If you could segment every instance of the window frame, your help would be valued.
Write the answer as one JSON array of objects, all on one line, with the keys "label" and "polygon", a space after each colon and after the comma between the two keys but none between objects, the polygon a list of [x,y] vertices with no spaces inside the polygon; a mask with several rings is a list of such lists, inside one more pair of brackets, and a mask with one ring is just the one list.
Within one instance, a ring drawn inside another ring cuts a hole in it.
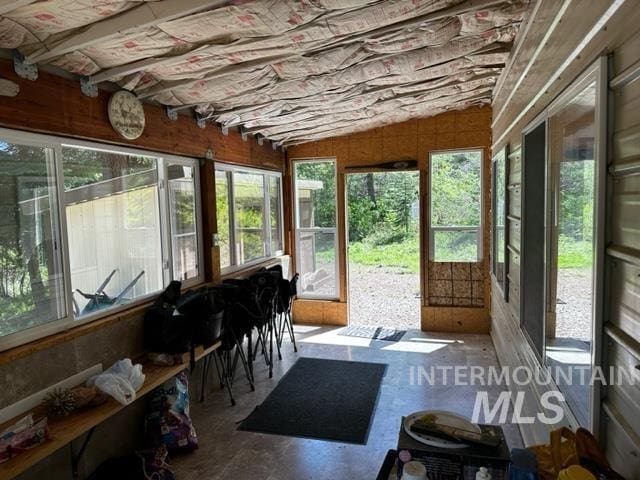
[{"label": "window frame", "polygon": [[[274,258],[284,255],[284,228],[283,177],[282,172],[278,171],[235,165],[214,160],[214,185],[215,183],[215,171],[221,171],[225,173],[227,182],[227,191],[229,211],[229,249],[230,265],[220,268],[221,275],[225,276],[263,263]],[[263,198],[264,202],[263,223],[263,231],[265,238],[265,255],[244,263],[238,263],[238,256],[236,238],[236,231],[237,227],[236,220],[235,182],[234,173],[244,173],[261,175],[263,179]],[[279,178],[279,192],[280,200],[279,219],[282,248],[278,250],[272,250],[271,220],[270,216],[271,210],[270,188],[268,180],[269,176]]]},{"label": "window frame", "polygon": [[138,148],[134,148],[92,141],[79,140],[62,136],[34,133],[4,128],[0,127],[0,138],[7,142],[28,146],[47,148],[53,151],[54,177],[50,180],[55,183],[56,197],[56,216],[53,220],[60,251],[65,312],[63,316],[57,320],[6,335],[0,336],[0,352],[113,315],[123,312],[144,304],[156,297],[161,290],[138,297],[126,303],[101,310],[76,318],[73,312],[73,299],[65,198],[63,156],[62,147],[81,148],[117,154],[146,156],[155,158],[157,162],[158,176],[158,198],[163,278],[163,285],[166,286],[173,275],[173,264],[170,225],[170,203],[167,180],[167,169],[169,164],[179,164],[192,167],[194,172],[197,246],[198,250],[198,276],[181,282],[185,288],[204,282],[204,255],[202,234],[203,228],[199,163],[197,158],[175,155]]},{"label": "window frame", "polygon": [[[509,226],[508,198],[509,191],[508,187],[509,181],[509,160],[510,150],[508,142],[492,156],[491,169],[491,243],[490,247],[491,251],[491,275],[504,300],[508,301],[508,244],[509,236],[508,232]],[[498,218],[497,211],[497,194],[498,188],[502,188],[504,197],[503,202],[503,213],[502,218],[503,226],[503,266],[501,278],[498,277],[497,265],[498,263],[497,222]],[[496,166],[502,160],[503,178],[502,185],[498,185],[497,169]]]},{"label": "window frame", "polygon": [[[436,263],[478,263],[484,260],[483,238],[485,198],[485,174],[484,161],[485,153],[483,147],[470,147],[468,148],[463,148],[435,150],[429,152],[428,167],[429,168],[427,182],[428,193],[427,218],[429,261]],[[478,227],[468,226],[432,226],[432,185],[433,159],[434,155],[459,153],[460,152],[480,152],[480,203],[479,207],[480,217]],[[434,251],[435,243],[434,239],[436,231],[468,231],[471,230],[476,230],[476,237],[477,253],[475,262],[455,260],[456,261],[438,261],[434,259],[435,249]]]},{"label": "window frame", "polygon": [[[298,291],[297,297],[302,299],[335,301],[340,299],[340,272],[338,227],[339,223],[338,214],[338,167],[336,157],[310,157],[308,158],[297,158],[291,159],[292,172],[291,173],[292,194],[293,204],[291,210],[294,234],[296,271],[301,271],[300,264],[300,233],[330,233],[334,235],[335,267],[335,288],[334,295],[329,295],[306,292]],[[301,163],[314,163],[331,162],[334,166],[335,196],[335,218],[334,227],[299,227],[298,192],[296,182],[296,166]]]}]

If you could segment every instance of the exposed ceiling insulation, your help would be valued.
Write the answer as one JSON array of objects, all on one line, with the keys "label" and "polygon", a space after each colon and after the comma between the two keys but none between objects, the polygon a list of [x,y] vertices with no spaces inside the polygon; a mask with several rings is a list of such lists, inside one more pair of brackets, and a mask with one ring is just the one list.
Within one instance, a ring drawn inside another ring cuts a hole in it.
[{"label": "exposed ceiling insulation", "polygon": [[177,108],[193,107],[203,116],[226,127],[238,126],[283,145],[309,141],[491,102],[492,91],[507,60],[519,27],[530,7],[530,0],[296,0],[213,1],[193,0],[119,1],[115,0],[12,0],[0,2],[0,47],[20,50],[28,63],[50,64],[88,78],[91,83],[112,81],[144,98]]}]

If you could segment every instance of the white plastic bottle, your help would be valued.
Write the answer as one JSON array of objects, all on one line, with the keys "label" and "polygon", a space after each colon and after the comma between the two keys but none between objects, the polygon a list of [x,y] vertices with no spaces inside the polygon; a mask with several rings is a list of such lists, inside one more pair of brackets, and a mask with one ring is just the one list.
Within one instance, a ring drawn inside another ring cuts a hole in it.
[{"label": "white plastic bottle", "polygon": [[491,475],[488,471],[486,467],[480,467],[479,471],[476,473],[475,480],[491,480],[492,476]]}]

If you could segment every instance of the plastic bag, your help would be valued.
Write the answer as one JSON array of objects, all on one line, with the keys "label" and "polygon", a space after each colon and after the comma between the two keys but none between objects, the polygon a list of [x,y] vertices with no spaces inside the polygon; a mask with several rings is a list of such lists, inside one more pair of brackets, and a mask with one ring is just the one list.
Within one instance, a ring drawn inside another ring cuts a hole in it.
[{"label": "plastic bag", "polygon": [[94,385],[102,391],[111,396],[120,403],[126,405],[135,400],[136,396],[136,391],[140,389],[144,382],[145,376],[142,372],[142,365],[139,364],[133,365],[131,360],[127,358],[117,362],[104,372],[87,380],[87,385],[91,386]]},{"label": "plastic bag", "polygon": [[189,412],[188,377],[184,371],[154,390],[150,395],[149,408],[146,420],[147,441],[150,446],[155,447],[164,444],[170,453],[191,451],[198,448],[197,436],[190,417]]}]

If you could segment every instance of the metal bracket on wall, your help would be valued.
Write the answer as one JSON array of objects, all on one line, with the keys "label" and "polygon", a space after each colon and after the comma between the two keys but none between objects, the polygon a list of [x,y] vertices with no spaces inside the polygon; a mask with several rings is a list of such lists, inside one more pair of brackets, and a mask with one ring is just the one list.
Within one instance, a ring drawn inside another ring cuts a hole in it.
[{"label": "metal bracket on wall", "polygon": [[222,133],[224,136],[228,136],[229,130],[228,126],[222,126],[221,129]]},{"label": "metal bracket on wall", "polygon": [[89,77],[85,76],[80,79],[81,92],[88,97],[94,98],[98,96],[98,88],[96,84],[89,83]]},{"label": "metal bracket on wall", "polygon": [[258,145],[262,146],[264,142],[264,137],[257,135],[256,136]]},{"label": "metal bracket on wall", "polygon": [[13,55],[14,71],[19,77],[33,81],[37,80],[38,76],[38,68],[36,64],[29,64],[25,63],[25,57],[16,49],[13,50]]},{"label": "metal bracket on wall", "polygon": [[243,126],[240,126],[240,131],[242,140],[246,142],[248,138],[248,133],[246,130]]},{"label": "metal bracket on wall", "polygon": [[78,469],[79,463],[85,451],[88,444],[91,439],[95,429],[93,426],[88,432],[77,454],[74,453],[73,445],[71,442],[70,445],[71,455],[72,479],[77,480],[79,477]]},{"label": "metal bracket on wall", "polygon": [[168,119],[172,121],[176,121],[178,118],[178,114],[177,110],[168,106],[165,106],[165,112]]},{"label": "metal bracket on wall", "polygon": [[278,146],[278,143],[274,141],[271,142],[272,148],[274,151],[277,150]]}]

